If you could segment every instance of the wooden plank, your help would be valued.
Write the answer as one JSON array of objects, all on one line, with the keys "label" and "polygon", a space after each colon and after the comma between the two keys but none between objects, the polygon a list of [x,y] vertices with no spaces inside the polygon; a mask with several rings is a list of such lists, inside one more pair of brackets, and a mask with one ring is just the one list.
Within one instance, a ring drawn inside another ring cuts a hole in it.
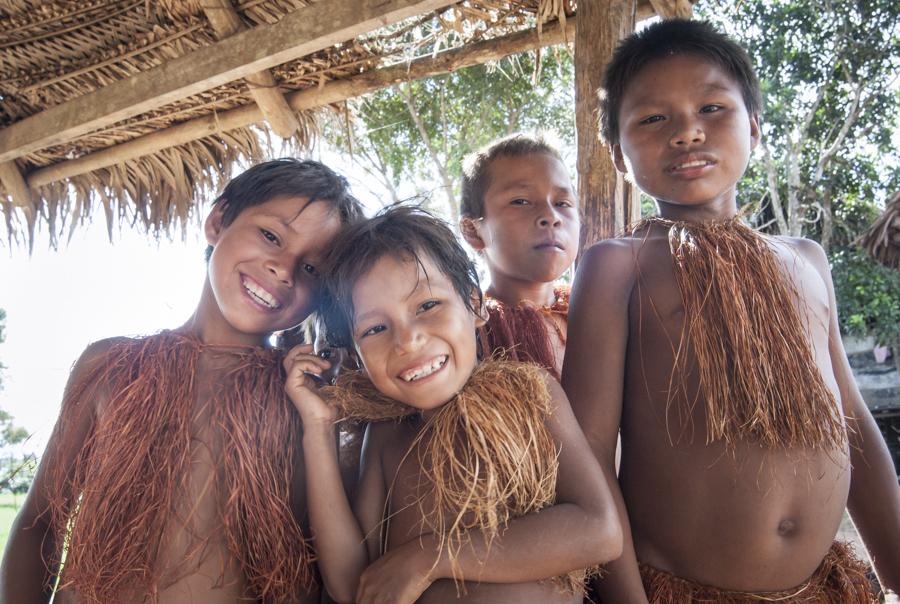
[{"label": "wooden plank", "polygon": [[615,234],[617,225],[624,224],[626,212],[625,204],[627,194],[623,191],[617,195],[617,173],[607,148],[600,142],[598,117],[599,101],[597,94],[601,83],[603,71],[620,39],[633,31],[637,12],[634,0],[597,0],[579,3],[575,42],[575,58],[577,154],[578,188],[584,220],[583,237],[578,256],[590,245]]},{"label": "wooden plank", "polygon": [[687,19],[691,19],[693,12],[693,3],[697,0],[649,0],[649,3],[657,14],[664,19],[678,18]]},{"label": "wooden plank", "polygon": [[[402,82],[450,72],[468,66],[498,60],[506,56],[545,46],[563,43],[574,38],[576,19],[568,19],[565,33],[557,23],[544,27],[540,39],[534,29],[448,51],[409,62],[366,72],[348,79],[329,82],[320,87],[287,94],[287,101],[294,110],[301,111],[336,103]],[[28,183],[33,188],[107,167],[214,134],[250,125],[264,119],[261,110],[255,105],[251,105],[194,120],[74,159],[62,162],[34,171],[29,175]]]},{"label": "wooden plank", "polygon": [[123,120],[243,77],[310,54],[405,18],[429,12],[452,4],[454,0],[329,0],[292,12],[275,24],[255,27],[131,77],[26,118],[0,131],[0,164],[45,147],[62,143]]},{"label": "wooden plank", "polygon": [[34,208],[34,201],[31,190],[15,162],[12,161],[8,162],[0,163],[0,182],[12,199],[13,205],[30,210]]},{"label": "wooden plank", "polygon": [[[278,87],[275,79],[269,70],[265,70],[245,76],[249,90],[273,132],[284,139],[290,138],[300,127],[299,122]],[[202,0],[201,6],[219,39],[224,39],[247,29],[230,0]]]}]

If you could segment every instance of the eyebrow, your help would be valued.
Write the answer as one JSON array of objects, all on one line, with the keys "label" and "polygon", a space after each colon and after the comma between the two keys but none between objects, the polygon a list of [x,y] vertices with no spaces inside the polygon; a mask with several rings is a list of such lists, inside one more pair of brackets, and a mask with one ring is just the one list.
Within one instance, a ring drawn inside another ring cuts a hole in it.
[{"label": "eyebrow", "polygon": [[[706,94],[712,92],[731,92],[730,86],[714,81],[703,84],[698,90],[700,94]],[[650,106],[658,104],[660,102],[656,97],[646,96],[636,100],[635,102],[629,104],[629,108],[641,108],[645,106]]]}]

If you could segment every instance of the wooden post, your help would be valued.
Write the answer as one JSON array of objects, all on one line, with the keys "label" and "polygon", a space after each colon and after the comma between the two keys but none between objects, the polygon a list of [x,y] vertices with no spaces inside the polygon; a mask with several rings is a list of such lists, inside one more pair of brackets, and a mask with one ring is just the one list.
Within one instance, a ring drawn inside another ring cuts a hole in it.
[{"label": "wooden post", "polygon": [[697,0],[648,0],[656,13],[664,19],[678,18],[689,19],[692,17],[692,13],[693,3]]},{"label": "wooden post", "polygon": [[[299,128],[298,120],[282,94],[278,89],[276,82],[269,69],[252,74],[248,74],[244,79],[248,84],[250,92],[272,130],[280,137],[286,139],[291,137]],[[247,29],[230,0],[202,0],[201,7],[220,40]]]},{"label": "wooden post", "polygon": [[33,210],[34,206],[33,198],[29,187],[15,162],[12,161],[8,162],[0,163],[0,182],[12,199],[13,205],[23,208],[27,211]]},{"label": "wooden post", "polygon": [[583,233],[579,254],[592,244],[614,235],[618,225],[625,224],[625,190],[617,196],[617,172],[607,149],[599,140],[599,99],[597,95],[604,69],[620,39],[633,31],[636,8],[634,0],[594,0],[579,3],[576,23],[575,54],[577,161],[579,195],[584,218]]}]

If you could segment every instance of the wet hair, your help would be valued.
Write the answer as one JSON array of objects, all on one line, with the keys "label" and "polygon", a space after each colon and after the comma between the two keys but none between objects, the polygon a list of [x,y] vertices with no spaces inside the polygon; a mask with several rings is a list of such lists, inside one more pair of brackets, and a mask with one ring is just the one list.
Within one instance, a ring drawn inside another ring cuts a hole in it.
[{"label": "wet hair", "polygon": [[466,156],[463,162],[461,217],[480,218],[484,216],[484,195],[490,184],[490,166],[498,157],[519,157],[536,154],[548,155],[562,162],[562,157],[557,149],[540,136],[532,136],[519,133],[495,141],[483,148]]},{"label": "wet hair", "polygon": [[762,104],[760,86],[749,56],[743,48],[726,35],[718,31],[708,22],[695,20],[671,19],[657,22],[638,32],[634,33],[620,42],[604,72],[600,93],[600,104],[601,138],[607,144],[618,144],[620,135],[618,117],[623,96],[630,82],[648,63],[680,54],[691,55],[720,67],[739,85],[748,114],[755,116],[761,112]]},{"label": "wet hair", "polygon": [[[476,269],[455,235],[446,223],[418,206],[394,205],[383,209],[371,219],[348,227],[335,239],[326,261],[325,292],[322,308],[329,345],[352,349],[353,318],[355,313],[352,298],[353,289],[360,278],[366,275],[380,259],[386,256],[408,259],[422,266],[422,257],[428,257],[450,281],[467,308],[477,315],[483,301]],[[477,297],[477,304],[473,303],[473,295]]]},{"label": "wet hair", "polygon": [[[283,158],[257,164],[231,180],[212,204],[223,206],[223,226],[227,227],[246,209],[280,197],[303,197],[312,202],[325,202],[338,212],[342,224],[351,224],[364,218],[361,204],[351,193],[346,179],[318,161],[289,158]],[[207,261],[212,251],[211,245],[207,250]]]}]

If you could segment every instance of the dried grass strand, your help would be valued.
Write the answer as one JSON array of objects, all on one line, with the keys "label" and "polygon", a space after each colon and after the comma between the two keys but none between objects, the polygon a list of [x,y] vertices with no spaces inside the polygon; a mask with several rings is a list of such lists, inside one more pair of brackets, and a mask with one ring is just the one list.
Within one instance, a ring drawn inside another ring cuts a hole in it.
[{"label": "dried grass strand", "polygon": [[[139,592],[154,594],[172,578],[157,565],[167,528],[177,526],[191,532],[194,501],[183,501],[194,437],[191,427],[198,414],[208,410],[212,436],[221,441],[219,465],[206,488],[215,489],[219,520],[207,532],[191,535],[195,542],[187,551],[184,568],[179,569],[178,559],[166,561],[183,576],[190,573],[197,555],[202,561],[207,543],[224,535],[230,553],[238,563],[253,597],[263,602],[283,602],[295,597],[298,589],[309,589],[315,583],[311,566],[314,556],[292,512],[290,486],[301,430],[300,418],[285,398],[278,352],[263,349],[207,347],[194,338],[171,332],[114,344],[94,371],[72,386],[64,402],[60,437],[63,444],[73,437],[65,421],[75,406],[104,404],[69,473],[67,463],[52,469],[48,496],[56,544],[66,543],[68,549],[59,588],[76,590],[84,603],[120,602],[124,594]],[[201,354],[227,360],[228,367],[205,405],[197,406],[197,369]],[[58,551],[51,563],[55,569],[60,563]]]},{"label": "dried grass strand", "polygon": [[[488,320],[479,332],[483,353],[488,357],[496,355],[507,360],[534,363],[544,368],[556,379],[560,379],[556,366],[556,357],[549,327],[554,320],[554,315],[567,321],[570,290],[568,286],[559,286],[554,291],[555,299],[552,305],[540,306],[524,301],[514,306],[509,305],[493,298],[486,298],[485,305],[488,312]],[[564,333],[558,327],[556,333],[564,345],[566,339]]]},{"label": "dried grass strand", "polygon": [[[432,533],[438,537],[441,549],[446,551],[458,589],[463,590],[465,578],[458,561],[460,552],[469,542],[468,531],[479,531],[490,546],[512,519],[541,510],[554,504],[558,471],[558,451],[545,422],[552,410],[552,403],[542,370],[536,365],[492,359],[480,364],[462,391],[425,420],[404,459],[414,454],[420,468],[425,468],[415,504],[419,506],[423,534]],[[328,397],[344,419],[380,421],[410,418],[419,411],[383,396],[360,372],[341,375],[336,386],[327,390]],[[582,593],[587,570],[577,570],[552,580],[569,593]]]},{"label": "dried grass strand", "polygon": [[[772,250],[773,241],[743,224],[740,219],[699,223],[677,222],[649,217],[632,228],[633,234],[657,224],[667,229],[674,272],[686,316],[668,389],[667,412],[677,411],[682,418],[691,417],[694,402],[705,402],[707,443],[723,440],[730,449],[740,441],[753,440],[768,448],[831,452],[844,450],[848,444],[844,420],[835,397],[825,383],[812,353],[807,329],[796,307],[803,300]],[[693,398],[685,391],[695,370],[699,377],[699,394]]]},{"label": "dried grass strand", "polygon": [[867,565],[855,556],[848,543],[835,542],[813,576],[797,588],[778,592],[752,593],[724,590],[683,579],[644,564],[639,565],[649,604],[691,603],[742,604],[758,604],[764,602],[777,602],[783,604],[875,604],[878,600],[873,593],[867,575]]}]

